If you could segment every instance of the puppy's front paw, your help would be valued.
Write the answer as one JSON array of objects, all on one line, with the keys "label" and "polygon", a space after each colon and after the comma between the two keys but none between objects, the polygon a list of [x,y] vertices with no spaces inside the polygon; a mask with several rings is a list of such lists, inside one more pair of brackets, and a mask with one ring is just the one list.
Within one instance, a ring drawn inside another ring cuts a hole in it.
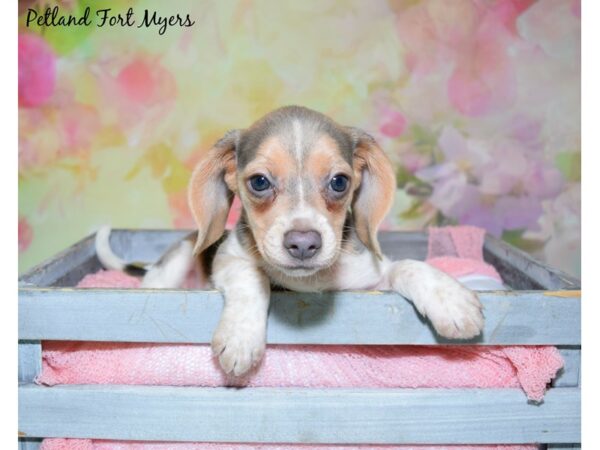
[{"label": "puppy's front paw", "polygon": [[432,294],[435,298],[429,304],[425,313],[430,320],[438,334],[446,338],[455,339],[467,339],[472,338],[480,334],[484,325],[484,318],[482,312],[482,305],[475,293],[461,285],[453,279],[448,279],[435,288]]},{"label": "puppy's front paw", "polygon": [[265,350],[266,331],[264,327],[250,327],[230,321],[221,321],[214,334],[211,345],[213,353],[219,360],[221,366],[225,373],[240,376],[246,373],[261,360]]}]

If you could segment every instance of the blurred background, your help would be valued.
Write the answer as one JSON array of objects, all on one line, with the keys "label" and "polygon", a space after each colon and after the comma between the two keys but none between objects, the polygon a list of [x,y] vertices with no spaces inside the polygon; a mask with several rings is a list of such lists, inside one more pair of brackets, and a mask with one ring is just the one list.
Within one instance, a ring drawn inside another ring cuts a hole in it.
[{"label": "blurred background", "polygon": [[[576,0],[356,0],[267,1],[249,0],[205,1],[64,1],[19,1],[19,269],[20,273],[106,224],[116,227],[153,228],[194,227],[186,202],[186,184],[196,161],[227,129],[245,127],[270,110],[289,104],[304,105],[329,115],[342,124],[361,127],[373,134],[396,165],[398,186],[395,205],[383,228],[419,230],[430,225],[470,224],[479,226],[555,266],[575,275],[580,275],[580,2]],[[124,14],[132,6],[139,20],[145,8],[164,16],[187,13],[195,23],[192,27],[170,27],[160,36],[157,28],[24,26],[28,7],[42,11],[57,4],[61,13],[82,14],[86,6]]]}]

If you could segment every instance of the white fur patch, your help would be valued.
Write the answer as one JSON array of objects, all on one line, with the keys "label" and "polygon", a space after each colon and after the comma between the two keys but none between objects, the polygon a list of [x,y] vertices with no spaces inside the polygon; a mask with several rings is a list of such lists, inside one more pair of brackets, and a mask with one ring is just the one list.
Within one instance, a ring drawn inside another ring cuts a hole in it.
[{"label": "white fur patch", "polygon": [[[305,203],[299,205],[289,214],[279,216],[271,225],[265,234],[264,242],[256,242],[260,249],[264,254],[269,264],[277,266],[294,266],[299,262],[289,254],[283,245],[285,233],[295,229],[294,223],[300,221],[308,224],[321,235],[321,249],[311,260],[311,265],[320,268],[328,267],[334,262],[338,255],[339,245],[334,231],[326,217],[315,209]],[[313,274],[316,270],[301,271],[297,270],[285,272],[285,269],[281,269],[290,276],[305,276]]]},{"label": "white fur patch", "polygon": [[145,288],[162,288],[167,289],[180,288],[192,267],[194,259],[193,254],[193,243],[187,240],[183,240],[172,251],[165,260],[155,265],[150,266],[142,281],[141,286]]},{"label": "white fur patch", "polygon": [[388,270],[387,280],[381,288],[391,288],[413,302],[418,311],[429,319],[437,332],[444,337],[454,339],[468,339],[479,335],[483,328],[484,322],[482,311],[482,306],[476,294],[448,275],[421,261],[405,260],[391,263]]},{"label": "white fur patch", "polygon": [[110,227],[106,226],[102,226],[96,233],[95,244],[95,248],[97,256],[104,268],[114,270],[123,270],[126,264],[126,262],[117,256],[112,250],[110,246],[110,241],[109,239],[111,231]]},{"label": "white fur patch", "polygon": [[231,233],[217,251],[213,265],[215,269],[212,279],[215,287],[222,292],[225,300],[223,311],[218,325],[213,335],[211,345],[214,355],[218,357],[220,365],[225,372],[238,376],[242,375],[247,372],[261,360],[265,350],[267,314],[270,298],[270,287],[269,280],[248,256],[240,244],[235,233]]},{"label": "white fur patch", "polygon": [[[302,148],[303,134],[301,121],[295,119],[292,124],[293,134],[293,142],[294,140],[293,148],[294,154],[297,164],[298,169],[301,174],[302,168],[302,163],[303,159]],[[299,202],[302,204],[304,203],[305,199],[304,187],[301,181],[298,185]]]}]

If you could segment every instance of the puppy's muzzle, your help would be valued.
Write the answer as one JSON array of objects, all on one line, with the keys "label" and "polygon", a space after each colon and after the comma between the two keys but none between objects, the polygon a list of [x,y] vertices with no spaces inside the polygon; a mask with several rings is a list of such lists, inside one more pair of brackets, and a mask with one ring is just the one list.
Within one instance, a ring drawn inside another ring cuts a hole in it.
[{"label": "puppy's muzzle", "polygon": [[303,261],[311,258],[317,254],[321,248],[322,244],[321,234],[314,230],[304,231],[299,231],[293,230],[286,233],[285,232],[283,244],[287,251],[294,258]]}]

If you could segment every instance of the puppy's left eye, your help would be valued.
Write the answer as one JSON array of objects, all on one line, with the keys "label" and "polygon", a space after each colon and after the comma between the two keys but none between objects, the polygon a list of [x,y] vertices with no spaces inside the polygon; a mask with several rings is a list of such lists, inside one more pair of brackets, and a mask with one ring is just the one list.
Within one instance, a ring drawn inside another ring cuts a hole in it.
[{"label": "puppy's left eye", "polygon": [[330,182],[330,186],[332,190],[338,193],[342,193],[343,192],[347,189],[349,182],[349,180],[347,176],[343,175],[337,175],[332,178]]}]

